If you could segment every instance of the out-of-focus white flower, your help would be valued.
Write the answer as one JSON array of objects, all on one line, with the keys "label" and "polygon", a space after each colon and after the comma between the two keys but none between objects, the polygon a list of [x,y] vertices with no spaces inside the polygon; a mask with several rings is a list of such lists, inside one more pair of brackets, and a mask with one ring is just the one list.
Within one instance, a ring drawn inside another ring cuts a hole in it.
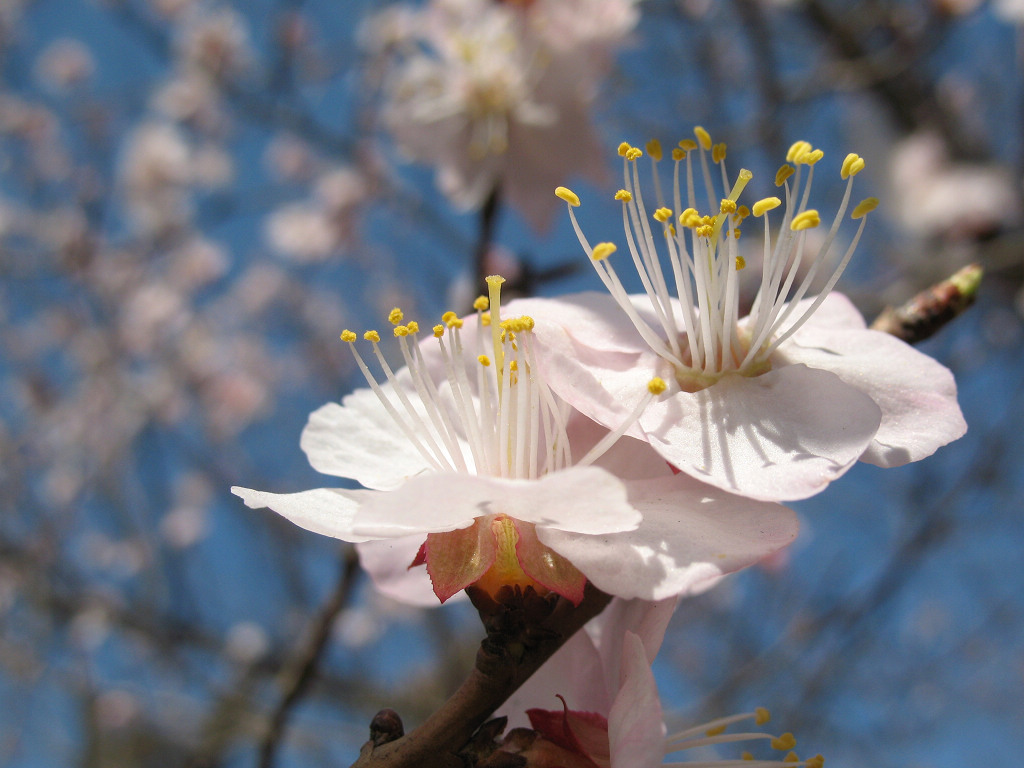
[{"label": "out-of-focus white flower", "polygon": [[323,175],[316,182],[313,200],[288,204],[271,213],[265,224],[265,236],[271,248],[282,255],[300,262],[320,261],[350,246],[355,236],[358,208],[365,198],[365,183],[360,174],[348,167],[334,168]]},{"label": "out-of-focus white flower", "polygon": [[542,192],[572,174],[584,174],[600,181],[603,167],[601,152],[590,121],[591,102],[616,50],[638,19],[634,0],[540,0],[527,4],[505,4],[484,0],[434,0],[417,13],[388,11],[387,22],[375,24],[372,42],[399,60],[390,76],[384,119],[400,148],[412,159],[436,166],[439,189],[457,205],[466,209],[476,208],[496,189],[538,229],[548,225],[553,209]]},{"label": "out-of-focus white flower", "polygon": [[995,0],[992,4],[993,12],[997,15],[1014,24],[1024,24],[1024,0]]},{"label": "out-of-focus white flower", "polygon": [[230,659],[240,664],[251,664],[263,657],[267,652],[270,646],[270,641],[265,630],[259,625],[253,622],[245,621],[234,625],[229,629],[225,642],[225,652]]},{"label": "out-of-focus white flower", "polygon": [[[781,229],[772,238],[767,213],[784,203],[774,196],[745,207],[736,202],[753,174],[743,169],[727,194],[717,193],[707,156],[719,167],[721,183],[727,183],[724,144],[713,145],[706,131],[696,128],[697,141],[685,140],[673,151],[675,183],[666,199],[657,180],[661,146],[650,142],[656,209],[648,214],[636,164],[643,151],[623,143],[624,187],[615,197],[622,202],[626,241],[646,294],[628,296],[609,258],[617,248],[610,242],[591,247],[571,212],[580,199],[564,187],[555,192],[566,201],[580,241],[609,292],[550,301],[529,299],[523,306],[538,319],[538,354],[553,389],[600,424],[616,424],[634,407],[636,386],[645,376],[658,375],[674,384],[668,395],[648,404],[632,434],[646,440],[674,467],[718,488],[760,499],[801,499],[817,493],[859,459],[881,466],[896,466],[923,458],[966,431],[951,371],[896,338],[866,328],[863,318],[843,295],[830,293],[857,246],[864,220],[836,264],[829,264],[830,252],[849,208],[853,179],[865,161],[852,153],[842,163],[841,176],[849,180],[843,202],[819,250],[806,254],[806,231],[820,226],[819,212],[807,207],[814,167],[824,154],[803,141],[794,144],[776,178],[786,198]],[[740,224],[751,214],[764,220],[764,252],[760,288],[747,318],[738,316],[738,271],[745,267],[736,247]],[[879,202],[871,197],[852,208],[851,219],[863,219]],[[830,275],[817,298],[805,298],[818,273]],[[796,278],[805,260],[810,266],[798,284]],[[663,265],[658,252],[667,244],[668,262]]]},{"label": "out-of-focus white flower", "polygon": [[192,151],[183,133],[173,125],[163,122],[147,122],[139,126],[129,137],[121,160],[120,173],[124,202],[134,225],[143,233],[157,234],[182,226],[191,214],[188,186],[193,179]]},{"label": "out-of-focus white flower", "polygon": [[71,38],[61,38],[51,43],[45,48],[36,61],[36,74],[47,85],[55,89],[62,90],[78,85],[91,78],[95,69],[95,62],[91,52],[81,41]]},{"label": "out-of-focus white flower", "polygon": [[247,23],[239,13],[228,7],[220,7],[214,11],[198,10],[187,15],[179,31],[178,43],[179,53],[184,67],[200,70],[216,80],[224,80],[242,73],[247,69],[253,59]]},{"label": "out-of-focus white flower", "polygon": [[[533,321],[527,317],[501,320],[500,277],[490,277],[489,298],[479,297],[473,323],[447,313],[430,338],[416,344],[420,327],[395,308],[390,317],[407,367],[394,372],[381,353],[377,331],[365,334],[388,381],[379,384],[355,348],[356,334],[344,333],[370,386],[313,413],[300,442],[316,470],[356,480],[368,490],[319,489],[287,495],[232,488],[251,508],[269,507],[306,529],[360,544],[361,561],[383,591],[401,600],[428,604],[431,591],[443,602],[472,584],[495,596],[506,587],[557,593],[578,604],[587,580],[612,595],[653,599],[705,590],[726,573],[743,568],[792,541],[798,528],[794,514],[784,507],[727,494],[672,471],[646,443],[617,439],[636,416],[612,433],[573,412],[549,391],[533,361]],[[657,396],[664,382],[643,383],[648,400]]]}]

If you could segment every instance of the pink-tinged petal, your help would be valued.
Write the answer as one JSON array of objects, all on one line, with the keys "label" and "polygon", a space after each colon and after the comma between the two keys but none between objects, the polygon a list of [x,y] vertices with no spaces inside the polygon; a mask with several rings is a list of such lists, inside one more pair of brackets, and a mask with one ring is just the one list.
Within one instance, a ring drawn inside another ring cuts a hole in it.
[{"label": "pink-tinged petal", "polygon": [[570,600],[576,606],[583,600],[586,577],[568,561],[540,542],[532,525],[516,524],[517,537],[516,552],[520,567],[532,579],[548,589]]},{"label": "pink-tinged petal", "polygon": [[427,535],[426,556],[426,567],[438,599],[443,603],[466,587],[478,581],[496,561],[495,535],[488,520],[481,520],[467,528]]},{"label": "pink-tinged petal", "polygon": [[597,467],[574,467],[533,480],[517,480],[460,474],[427,474],[410,480],[394,491],[375,494],[362,505],[357,515],[356,530],[363,536],[377,538],[400,536],[418,532],[439,532],[467,527],[479,516],[504,514],[514,519],[549,527],[586,533],[602,533],[629,530],[639,523],[640,516],[628,502],[624,483],[610,473]]},{"label": "pink-tinged petal", "polygon": [[532,728],[553,743],[570,752],[586,757],[592,766],[608,765],[609,756],[608,721],[603,715],[593,712],[570,710],[565,698],[559,695],[563,706],[562,710],[553,710],[531,709],[526,712]]},{"label": "pink-tinged petal", "polygon": [[587,537],[560,531],[537,529],[540,540],[565,557],[601,590],[620,597],[656,600],[704,591],[723,575],[750,565],[793,541],[799,531],[796,514],[779,504],[758,501],[724,492],[683,475],[670,478],[630,483],[630,501],[643,515],[643,521],[637,529],[622,533]]},{"label": "pink-tinged petal", "polygon": [[[564,329],[581,347],[599,353],[609,352],[631,355],[647,348],[633,324],[609,293],[602,292],[583,292],[552,299],[544,298],[518,299],[506,305],[509,311],[517,315],[530,315],[535,321],[534,333],[543,344],[546,340],[548,333],[557,328]],[[654,322],[649,309],[650,300],[645,295],[636,305],[649,307],[641,312],[641,316],[650,323]]]},{"label": "pink-tinged petal", "polygon": [[[866,322],[858,309],[845,295],[832,291],[800,328],[862,330],[866,328]],[[795,323],[801,319],[817,297],[802,299],[796,306],[785,322],[775,334],[780,337]],[[783,311],[790,309],[788,303]]]},{"label": "pink-tinged petal", "polygon": [[625,632],[620,687],[613,703],[608,719],[611,764],[612,768],[648,768],[661,765],[664,755],[665,729],[656,685],[642,640],[632,632]]},{"label": "pink-tinged petal", "polygon": [[[669,464],[644,440],[624,438],[619,440],[599,458],[595,461],[594,465],[608,470],[622,480],[637,480],[671,476],[673,472]],[[567,425],[567,432],[574,456],[582,457],[594,446],[609,433],[609,429],[576,411]]]},{"label": "pink-tinged petal", "polygon": [[[394,600],[408,604],[425,607],[436,607],[440,605],[425,567],[409,567],[425,540],[425,535],[420,534],[407,537],[366,542],[356,545],[362,567],[368,572],[378,590]],[[463,594],[458,594],[452,600],[462,599]]]},{"label": "pink-tinged petal", "polygon": [[842,474],[866,451],[881,421],[881,411],[872,399],[831,372],[790,364],[755,377],[727,375],[708,388],[693,393],[679,392],[651,404],[639,420],[653,448],[681,471],[720,488],[752,498],[767,500],[790,500],[810,497]]},{"label": "pink-tinged petal", "polygon": [[618,688],[625,635],[627,630],[640,638],[644,646],[648,661],[652,663],[661,646],[669,622],[678,603],[677,596],[658,601],[615,598],[601,614],[586,625],[585,631],[591,638],[599,653],[607,690],[613,691]]},{"label": "pink-tinged petal", "polygon": [[268,507],[297,525],[312,532],[352,542],[363,542],[375,537],[358,534],[353,531],[353,522],[360,504],[373,492],[324,488],[289,494],[277,494],[233,486],[231,491],[253,509]]},{"label": "pink-tinged petal", "polygon": [[312,413],[301,437],[300,445],[314,469],[326,474],[354,479],[368,489],[387,490],[397,487],[408,478],[428,470],[429,465],[409,439],[395,423],[372,391],[368,389],[359,389],[344,398],[343,404],[329,403]]},{"label": "pink-tinged petal", "polygon": [[952,373],[943,365],[891,335],[871,330],[834,330],[804,327],[784,344],[774,357],[831,372],[872,399],[882,410],[881,424],[861,460],[884,467],[900,466],[929,456],[942,446],[962,436],[967,427],[958,403],[956,386]]}]

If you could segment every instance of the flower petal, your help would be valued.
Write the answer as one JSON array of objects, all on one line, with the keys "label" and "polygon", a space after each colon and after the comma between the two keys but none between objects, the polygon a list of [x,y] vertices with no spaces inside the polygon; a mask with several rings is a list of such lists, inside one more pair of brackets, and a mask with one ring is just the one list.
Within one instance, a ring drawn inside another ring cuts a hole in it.
[{"label": "flower petal", "polygon": [[763,500],[789,500],[810,497],[842,474],[865,452],[878,428],[882,413],[872,399],[834,374],[800,365],[788,365],[755,377],[727,375],[708,388],[692,393],[680,392],[651,404],[639,420],[653,447],[678,469],[703,481],[732,492]]},{"label": "flower petal", "polygon": [[363,536],[375,538],[395,537],[418,532],[439,532],[468,527],[479,515],[498,514],[547,527],[592,534],[629,530],[639,523],[640,515],[628,502],[624,483],[607,471],[592,466],[571,468],[532,480],[518,480],[451,473],[423,475],[410,480],[394,491],[374,494],[363,503],[356,517],[355,529]]},{"label": "flower petal", "polygon": [[723,575],[750,565],[790,543],[798,533],[798,519],[793,511],[778,504],[758,501],[724,492],[683,475],[670,478],[630,483],[630,501],[643,515],[643,521],[636,530],[601,536],[589,536],[538,528],[539,539],[570,561],[601,590],[620,597],[659,600],[677,595],[700,592],[710,587]]},{"label": "flower petal", "polygon": [[237,487],[231,487],[232,493],[242,498],[248,507],[255,509],[268,507],[306,530],[351,542],[363,542],[375,537],[369,537],[355,533],[351,527],[360,503],[369,492],[327,488],[310,490],[289,494],[278,494]]},{"label": "flower petal", "polygon": [[956,386],[952,373],[943,365],[889,334],[870,330],[847,330],[804,327],[779,349],[774,357],[831,372],[872,399],[881,409],[882,416],[879,428],[861,460],[884,467],[900,466],[929,456],[942,446],[962,436],[967,427],[958,403]]},{"label": "flower petal", "polygon": [[429,469],[429,464],[393,420],[372,390],[363,388],[344,397],[342,404],[328,403],[312,413],[300,439],[300,446],[305,452],[311,465],[322,473],[354,479],[367,488],[386,490],[397,487],[406,479]]},{"label": "flower petal", "polygon": [[661,765],[664,755],[665,730],[659,696],[651,667],[642,641],[636,634],[626,631],[624,641],[620,687],[612,705],[608,718],[611,765],[615,768],[644,768]]},{"label": "flower petal", "polygon": [[[365,542],[356,545],[362,567],[368,572],[378,590],[389,597],[402,603],[425,607],[438,607],[440,603],[425,568],[421,566],[409,567],[426,538],[422,533],[406,537]],[[454,596],[450,602],[464,598],[464,593]]]},{"label": "flower petal", "polygon": [[494,563],[496,558],[495,534],[487,521],[477,521],[469,527],[441,533],[432,533],[427,536],[426,555],[426,566],[437,598],[443,603],[466,587],[478,581]]}]

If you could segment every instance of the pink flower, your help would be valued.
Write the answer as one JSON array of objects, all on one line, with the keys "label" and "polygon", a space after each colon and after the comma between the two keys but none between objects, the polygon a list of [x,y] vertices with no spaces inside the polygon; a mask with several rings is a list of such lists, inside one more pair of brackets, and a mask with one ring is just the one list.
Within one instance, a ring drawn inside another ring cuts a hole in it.
[{"label": "pink flower", "polygon": [[[789,752],[797,740],[789,733],[778,736],[765,732],[727,732],[728,726],[748,720],[762,727],[771,717],[766,709],[725,717],[666,736],[661,705],[651,665],[660,647],[677,600],[671,599],[658,602],[613,600],[609,607],[573,637],[501,707],[497,714],[507,715],[511,728],[528,725],[541,736],[521,752],[531,766],[574,768],[657,768],[666,755],[709,746],[761,740],[768,741],[773,749]],[[808,766],[820,768],[824,761],[820,755],[803,762],[795,755],[757,762],[762,766]],[[742,764],[734,759],[671,763],[694,768]],[[505,749],[514,749],[523,742],[508,738]],[[561,709],[540,709],[560,701]]]},{"label": "pink flower", "polygon": [[[863,167],[863,160],[851,153],[842,164],[842,176],[850,180],[843,202],[817,253],[805,254],[805,233],[821,223],[817,210],[806,208],[814,167],[823,154],[803,141],[793,145],[776,181],[785,188],[786,205],[781,230],[772,238],[766,214],[783,203],[776,197],[760,200],[749,209],[736,203],[751,174],[744,170],[727,196],[716,202],[707,149],[726,179],[724,145],[713,145],[705,130],[697,128],[698,141],[684,141],[676,151],[672,203],[680,209],[684,185],[689,206],[676,217],[666,205],[658,184],[653,225],[643,200],[636,161],[644,152],[623,144],[625,188],[615,196],[622,201],[627,245],[647,294],[628,296],[608,258],[616,249],[610,242],[591,247],[572,216],[581,242],[610,295],[587,293],[549,303],[539,299],[525,302],[522,309],[538,319],[538,355],[553,390],[597,422],[614,425],[633,408],[637,383],[655,374],[672,383],[668,395],[648,403],[630,434],[648,441],[674,467],[716,487],[757,499],[801,499],[817,493],[859,459],[887,468],[918,460],[965,433],[966,426],[957,403],[954,379],[945,367],[892,336],[869,330],[849,300],[831,290],[853,252],[864,225],[863,219],[837,265],[825,267],[848,209],[853,178]],[[747,317],[739,317],[737,274],[746,265],[737,250],[739,223],[751,215],[764,218],[764,268],[758,293]],[[698,214],[692,160],[696,156],[702,168],[710,215]],[[832,271],[818,297],[805,298],[817,275]],[[878,203],[869,198],[853,208],[852,219],[860,219]],[[656,240],[666,240],[669,264],[662,266]],[[656,182],[660,145],[649,145]],[[567,189],[556,192],[573,207],[580,201]]]},{"label": "pink flower", "polygon": [[[474,324],[447,313],[430,338],[417,344],[419,326],[395,310],[391,317],[406,366],[394,373],[379,350],[377,332],[366,333],[387,381],[379,384],[353,345],[353,350],[370,386],[313,413],[300,442],[316,470],[358,481],[366,490],[324,488],[286,495],[234,488],[251,508],[268,506],[306,529],[360,544],[363,563],[386,593],[410,602],[443,601],[474,583],[494,592],[503,585],[554,592],[578,603],[586,580],[614,595],[654,599],[706,589],[724,574],[745,567],[792,541],[797,532],[796,517],[785,507],[730,495],[673,472],[650,447],[639,441],[623,439],[574,412],[548,389],[533,362],[533,321],[529,318],[500,319],[500,278],[491,278],[490,304],[481,296]],[[354,343],[356,335],[347,331],[341,338]]]}]

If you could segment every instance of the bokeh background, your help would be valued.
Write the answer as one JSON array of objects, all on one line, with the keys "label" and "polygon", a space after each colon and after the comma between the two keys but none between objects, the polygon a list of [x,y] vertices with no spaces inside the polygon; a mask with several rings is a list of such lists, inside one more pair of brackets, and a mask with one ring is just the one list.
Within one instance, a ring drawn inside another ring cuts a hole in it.
[{"label": "bokeh background", "polygon": [[[233,483],[283,492],[330,484],[306,465],[297,441],[309,411],[360,384],[339,331],[378,325],[396,303],[423,320],[465,301],[480,269],[500,269],[526,292],[548,295],[598,286],[549,187],[551,227],[539,230],[498,195],[486,208],[457,206],[438,190],[430,165],[410,162],[387,129],[394,46],[369,19],[394,7],[354,0],[0,0],[0,765],[14,767],[325,766],[352,762],[375,710],[390,705],[414,726],[462,679],[481,636],[465,604],[420,611],[383,599],[359,572],[349,548],[242,505],[228,490]],[[787,553],[681,605],[655,668],[671,727],[764,704],[810,753],[823,752],[831,765],[949,768],[966,764],[1015,765],[1024,751],[1024,469],[1023,293],[1024,9],[1021,3],[944,0],[642,0],[637,23],[601,65],[587,109],[605,157],[566,180],[585,200],[580,216],[593,240],[616,239],[620,218],[614,192],[618,142],[687,138],[697,123],[728,144],[732,167],[749,167],[762,197],[790,142],[807,138],[836,166],[849,150],[868,159],[859,192],[883,200],[841,285],[869,318],[972,261],[987,268],[977,305],[920,347],[956,371],[969,433],[927,461],[894,471],[860,465],[818,497],[798,504],[804,532]],[[833,211],[842,192],[837,172],[816,177],[817,208]]]}]

